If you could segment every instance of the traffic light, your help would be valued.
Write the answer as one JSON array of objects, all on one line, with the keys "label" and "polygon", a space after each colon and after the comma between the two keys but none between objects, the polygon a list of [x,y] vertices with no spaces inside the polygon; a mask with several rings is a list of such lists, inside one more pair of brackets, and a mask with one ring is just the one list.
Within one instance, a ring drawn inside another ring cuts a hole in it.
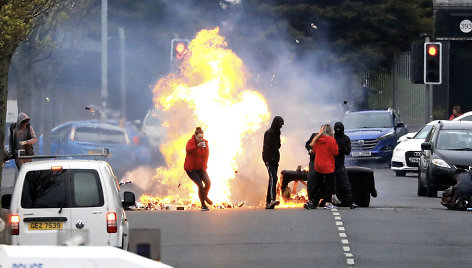
[{"label": "traffic light", "polygon": [[442,45],[440,42],[425,42],[424,47],[424,84],[442,84],[442,55],[441,51]]},{"label": "traffic light", "polygon": [[171,62],[180,61],[189,53],[188,44],[189,46],[189,40],[187,39],[172,39],[171,42],[171,47],[170,60]]}]

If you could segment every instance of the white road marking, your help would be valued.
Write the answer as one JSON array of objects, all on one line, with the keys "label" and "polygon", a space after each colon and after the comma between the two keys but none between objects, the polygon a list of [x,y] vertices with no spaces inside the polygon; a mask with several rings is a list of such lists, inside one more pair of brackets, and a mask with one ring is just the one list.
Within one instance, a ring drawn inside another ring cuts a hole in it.
[{"label": "white road marking", "polygon": [[339,236],[343,238],[346,238],[347,237],[346,233],[339,233]]},{"label": "white road marking", "polygon": [[349,246],[349,240],[347,239],[347,235],[345,231],[346,231],[342,221],[341,220],[341,216],[339,212],[337,212],[337,209],[332,209],[332,211],[335,221],[335,225],[337,226],[340,238],[341,238],[342,248],[346,257],[346,262],[349,268],[355,268],[353,265],[355,264],[354,259],[354,257]]}]

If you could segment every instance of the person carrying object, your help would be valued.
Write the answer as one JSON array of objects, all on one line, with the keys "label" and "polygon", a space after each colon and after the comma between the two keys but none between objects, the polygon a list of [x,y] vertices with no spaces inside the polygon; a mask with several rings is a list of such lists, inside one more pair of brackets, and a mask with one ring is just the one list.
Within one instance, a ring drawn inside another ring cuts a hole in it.
[{"label": "person carrying object", "polygon": [[22,112],[18,114],[17,122],[10,125],[9,146],[10,150],[10,154],[15,160],[18,170],[19,170],[24,163],[33,161],[30,159],[19,159],[18,150],[25,150],[23,155],[30,156],[34,156],[33,144],[37,143],[37,138],[34,130],[30,123],[30,117],[25,113]]},{"label": "person carrying object", "polygon": [[187,143],[186,148],[186,155],[184,164],[184,168],[187,174],[192,181],[197,185],[198,189],[198,193],[201,204],[201,211],[208,211],[209,209],[207,205],[212,205],[213,203],[208,197],[208,193],[210,189],[211,183],[210,179],[207,172],[207,165],[209,156],[209,152],[208,141],[204,139],[204,133],[201,127],[197,127],[194,134]]},{"label": "person carrying object", "polygon": [[266,200],[266,209],[273,209],[280,204],[280,201],[276,200],[276,189],[278,177],[277,176],[278,167],[280,159],[280,154],[279,150],[281,146],[281,138],[280,140],[281,131],[280,130],[284,124],[284,119],[280,116],[275,116],[273,120],[270,128],[264,133],[264,137],[262,154],[262,158],[267,169],[269,177],[268,187],[267,191]]},{"label": "person carrying object", "polygon": [[336,175],[335,188],[340,187],[343,193],[346,195],[347,201],[351,209],[354,209],[358,207],[353,198],[352,189],[350,183],[345,166],[345,156],[350,154],[351,150],[351,141],[349,137],[344,134],[344,126],[342,122],[336,122],[334,126],[334,130],[335,132],[334,137],[338,146],[339,152],[335,159],[335,177]]},{"label": "person carrying object", "polygon": [[313,139],[310,144],[313,148],[315,155],[314,167],[316,174],[316,182],[313,189],[314,193],[313,204],[315,209],[317,207],[321,198],[326,203],[325,208],[330,209],[337,207],[326,201],[331,201],[332,195],[334,191],[335,175],[334,176],[335,166],[335,162],[334,157],[339,154],[337,143],[333,136],[333,128],[328,124],[322,126],[318,134]]}]

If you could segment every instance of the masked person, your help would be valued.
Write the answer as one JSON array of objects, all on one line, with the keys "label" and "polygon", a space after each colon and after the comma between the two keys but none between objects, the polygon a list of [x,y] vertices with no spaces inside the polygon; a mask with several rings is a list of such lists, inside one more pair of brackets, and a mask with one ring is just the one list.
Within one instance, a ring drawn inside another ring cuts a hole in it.
[{"label": "masked person", "polygon": [[18,115],[17,122],[10,125],[9,147],[11,152],[12,157],[14,158],[18,169],[19,170],[24,163],[33,161],[30,159],[19,159],[18,150],[24,150],[24,155],[29,156],[34,155],[33,144],[37,143],[37,138],[34,130],[30,123],[30,119],[27,114],[22,112]]},{"label": "masked person", "polygon": [[211,205],[214,203],[208,198],[208,194],[211,184],[210,179],[206,170],[209,154],[208,141],[204,139],[204,134],[203,130],[199,127],[197,127],[194,134],[191,138],[187,143],[186,148],[186,156],[184,166],[185,171],[190,178],[198,187],[198,193],[201,204],[201,210],[204,211],[210,210],[206,204]]},{"label": "masked person", "polygon": [[358,207],[355,203],[353,199],[352,191],[351,187],[345,166],[345,156],[350,154],[351,150],[351,142],[349,137],[344,134],[344,125],[340,122],[336,122],[334,126],[334,137],[338,146],[339,152],[335,159],[335,171],[336,181],[335,186],[340,187],[342,191],[346,196],[347,201],[351,209],[354,209]]},{"label": "masked person", "polygon": [[281,138],[280,140],[281,131],[280,130],[284,124],[284,119],[280,116],[275,116],[272,122],[271,126],[264,134],[263,148],[262,155],[263,160],[268,171],[269,177],[268,187],[266,199],[266,209],[273,209],[280,204],[280,201],[276,200],[276,187],[278,178],[277,175],[278,165],[280,158],[280,154],[279,150],[281,146]]},{"label": "masked person", "polygon": [[314,164],[315,154],[314,154],[312,146],[310,145],[312,140],[318,134],[316,133],[312,133],[305,145],[305,147],[307,150],[310,158],[309,161],[309,168],[307,176],[307,187],[308,201],[304,204],[304,208],[307,209],[312,209],[316,208],[313,201],[314,197],[314,192],[313,190],[316,183],[316,173],[314,169]]},{"label": "masked person", "polygon": [[333,128],[328,124],[322,126],[318,134],[313,139],[310,144],[312,146],[315,156],[314,167],[316,174],[316,181],[313,190],[314,194],[313,203],[313,208],[316,208],[320,202],[321,197],[325,203],[326,202],[325,208],[331,209],[336,207],[327,201],[331,201],[332,195],[334,191],[335,175],[334,176],[335,166],[335,162],[334,157],[338,155],[338,147],[336,141],[333,137]]}]

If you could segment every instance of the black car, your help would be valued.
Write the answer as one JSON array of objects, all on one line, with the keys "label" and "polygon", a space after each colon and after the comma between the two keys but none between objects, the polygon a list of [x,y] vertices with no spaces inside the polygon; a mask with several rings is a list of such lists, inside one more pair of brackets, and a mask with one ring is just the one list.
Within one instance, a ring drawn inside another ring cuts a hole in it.
[{"label": "black car", "polygon": [[431,129],[426,137],[425,142],[421,144],[421,154],[419,164],[418,187],[418,196],[437,197],[437,191],[444,190],[456,183],[455,176],[459,171],[472,169],[472,122],[438,121]]}]

